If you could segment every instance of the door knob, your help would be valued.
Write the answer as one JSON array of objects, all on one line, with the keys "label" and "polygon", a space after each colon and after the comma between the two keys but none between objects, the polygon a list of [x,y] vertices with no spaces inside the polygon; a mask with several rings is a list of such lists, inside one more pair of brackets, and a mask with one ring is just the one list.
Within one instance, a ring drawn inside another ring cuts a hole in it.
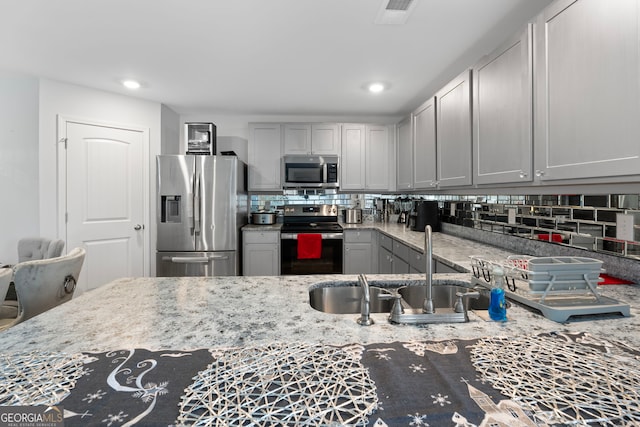
[{"label": "door knob", "polygon": [[143,229],[144,227],[144,226],[140,224],[137,224],[134,226],[134,230],[138,231],[139,230]]}]

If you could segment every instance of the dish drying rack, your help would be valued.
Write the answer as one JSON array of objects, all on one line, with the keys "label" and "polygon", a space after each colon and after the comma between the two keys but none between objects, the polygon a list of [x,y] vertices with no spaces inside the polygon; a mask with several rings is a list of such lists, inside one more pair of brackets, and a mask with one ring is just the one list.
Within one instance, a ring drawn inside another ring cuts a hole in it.
[{"label": "dish drying rack", "polygon": [[548,319],[558,322],[566,322],[572,316],[617,313],[630,317],[630,306],[599,294],[597,284],[601,281],[600,274],[604,272],[601,260],[581,257],[534,257],[517,255],[519,256],[510,256],[504,260],[489,260],[479,256],[471,256],[474,285],[479,285],[490,288],[494,285],[493,269],[499,267],[504,271],[505,295],[509,298],[539,311]]}]

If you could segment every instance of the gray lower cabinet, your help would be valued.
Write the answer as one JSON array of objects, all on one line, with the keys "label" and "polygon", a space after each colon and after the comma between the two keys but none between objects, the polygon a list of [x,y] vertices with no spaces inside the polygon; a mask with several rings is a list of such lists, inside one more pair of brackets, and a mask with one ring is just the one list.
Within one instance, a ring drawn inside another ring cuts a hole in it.
[{"label": "gray lower cabinet", "polygon": [[[426,258],[424,253],[409,246],[381,232],[378,232],[378,272],[381,274],[425,274],[427,269],[426,264]],[[434,259],[432,262],[433,273],[461,273],[449,265]]]},{"label": "gray lower cabinet", "polygon": [[393,239],[385,234],[380,232],[378,234],[378,272],[381,274],[392,274],[393,256]]},{"label": "gray lower cabinet", "polygon": [[404,244],[396,240],[393,240],[393,250],[392,273],[395,274],[408,274],[410,270],[409,265],[409,256],[410,248]]},{"label": "gray lower cabinet", "polygon": [[393,264],[393,256],[392,252],[388,249],[383,247],[379,247],[378,258],[378,270],[379,274],[392,274],[393,272],[392,268]]},{"label": "gray lower cabinet", "polygon": [[636,0],[615,0],[615,7],[609,1],[573,0],[559,0],[554,2],[537,17],[535,29],[535,84],[536,92],[534,145],[535,151],[534,173],[540,181],[585,178],[636,176],[621,180],[636,180],[640,170],[640,78],[640,53],[638,35],[640,31],[640,3]]},{"label": "gray lower cabinet", "polygon": [[243,275],[248,276],[275,276],[280,274],[280,231],[243,230]]},{"label": "gray lower cabinet", "polygon": [[344,230],[343,238],[344,240],[344,274],[360,274],[377,273],[377,269],[375,269],[374,254],[374,248],[375,238],[373,230]]},{"label": "gray lower cabinet", "polygon": [[460,273],[459,271],[452,267],[439,261],[433,260],[433,264],[434,273]]},{"label": "gray lower cabinet", "polygon": [[426,265],[425,256],[423,253],[413,249],[411,249],[409,253],[409,259],[410,273],[414,274],[421,273],[426,273]]},{"label": "gray lower cabinet", "polygon": [[409,264],[406,260],[402,258],[395,254],[393,254],[392,257],[392,274],[409,274],[410,271]]},{"label": "gray lower cabinet", "polygon": [[438,188],[472,185],[472,137],[471,70],[466,70],[451,81],[436,94],[436,139],[437,145],[436,150],[437,162]]},{"label": "gray lower cabinet", "polygon": [[403,243],[390,237],[383,233],[378,233],[378,268],[380,274],[407,274],[413,271],[410,263],[415,251]]},{"label": "gray lower cabinet", "polygon": [[481,59],[473,68],[473,132],[474,184],[486,184],[528,182],[532,181],[533,136],[532,131],[533,122],[532,107],[533,97],[532,26],[530,23],[524,31],[504,43],[490,54]]}]

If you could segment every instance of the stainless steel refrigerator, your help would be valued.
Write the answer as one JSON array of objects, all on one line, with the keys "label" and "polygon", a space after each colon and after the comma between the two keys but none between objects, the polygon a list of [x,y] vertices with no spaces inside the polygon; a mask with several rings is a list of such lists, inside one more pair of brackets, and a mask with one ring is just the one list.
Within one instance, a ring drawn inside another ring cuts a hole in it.
[{"label": "stainless steel refrigerator", "polygon": [[157,276],[231,276],[239,274],[240,263],[239,254],[240,229],[247,221],[247,196],[245,188],[245,174],[246,166],[234,156],[188,155],[158,155],[157,160]]}]

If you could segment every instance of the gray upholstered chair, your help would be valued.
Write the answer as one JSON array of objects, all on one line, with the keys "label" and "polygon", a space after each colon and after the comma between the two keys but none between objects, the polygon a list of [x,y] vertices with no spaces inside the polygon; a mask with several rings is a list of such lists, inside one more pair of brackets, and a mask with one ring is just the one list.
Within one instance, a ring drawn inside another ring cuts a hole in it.
[{"label": "gray upholstered chair", "polygon": [[0,268],[0,298],[4,299],[4,298],[7,293],[8,288],[11,281],[13,272],[11,268]]},{"label": "gray upholstered chair", "polygon": [[47,259],[22,262],[13,267],[13,278],[18,298],[18,308],[16,318],[0,319],[0,330],[13,326],[67,301],[72,298],[85,256],[85,250],[81,248],[75,248],[68,255]]},{"label": "gray upholstered chair", "polygon": [[[21,238],[18,242],[18,262],[21,262],[59,257],[62,253],[65,243],[62,239],[52,239],[40,237]],[[17,309],[17,297],[13,283],[12,283],[7,293],[0,294],[4,302],[0,308],[0,315],[13,307],[14,314]]]},{"label": "gray upholstered chair", "polygon": [[36,260],[58,257],[61,255],[65,244],[63,240],[57,239],[51,239],[39,237],[33,238],[24,238],[18,241],[18,262],[22,262]]}]

